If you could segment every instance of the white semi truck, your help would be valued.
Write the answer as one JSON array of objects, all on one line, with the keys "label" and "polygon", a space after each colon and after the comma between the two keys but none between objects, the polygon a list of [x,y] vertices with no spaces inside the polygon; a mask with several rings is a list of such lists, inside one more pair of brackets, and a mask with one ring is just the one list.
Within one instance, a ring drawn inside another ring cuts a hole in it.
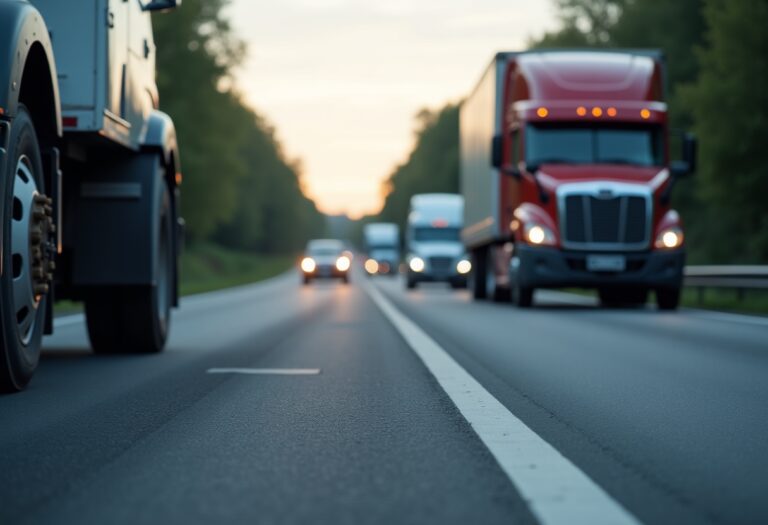
[{"label": "white semi truck", "polygon": [[394,223],[371,223],[364,226],[363,233],[366,254],[365,269],[370,274],[396,275],[400,262],[400,231],[398,225]]},{"label": "white semi truck", "polygon": [[171,307],[178,304],[178,258],[184,226],[179,214],[180,160],[173,121],[160,110],[155,75],[155,52],[150,13],[176,7],[180,0],[17,0],[0,2],[0,315],[0,391],[15,391],[26,387],[39,361],[42,335],[53,331],[53,304],[54,298],[84,301],[90,341],[95,352],[145,353],[162,351],[168,335]]},{"label": "white semi truck", "polygon": [[421,282],[446,282],[455,288],[465,288],[471,268],[471,264],[460,239],[460,232],[463,225],[464,198],[460,195],[435,193],[414,195],[411,199],[406,233],[407,255],[406,288],[413,289]]}]

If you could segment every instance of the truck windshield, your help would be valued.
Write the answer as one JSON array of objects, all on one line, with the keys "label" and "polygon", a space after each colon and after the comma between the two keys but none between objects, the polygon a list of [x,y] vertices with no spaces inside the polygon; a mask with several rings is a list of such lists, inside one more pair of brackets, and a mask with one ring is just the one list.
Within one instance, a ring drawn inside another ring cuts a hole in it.
[{"label": "truck windshield", "polygon": [[619,127],[591,126],[548,126],[528,125],[526,137],[526,159],[529,164],[541,165],[547,163],[590,164],[626,164],[644,166],[658,166],[663,164],[663,153],[661,132],[658,126],[623,126]]},{"label": "truck windshield", "polygon": [[414,229],[414,240],[417,242],[456,242],[460,240],[460,235],[459,228],[451,227],[440,228],[426,227],[420,227]]}]

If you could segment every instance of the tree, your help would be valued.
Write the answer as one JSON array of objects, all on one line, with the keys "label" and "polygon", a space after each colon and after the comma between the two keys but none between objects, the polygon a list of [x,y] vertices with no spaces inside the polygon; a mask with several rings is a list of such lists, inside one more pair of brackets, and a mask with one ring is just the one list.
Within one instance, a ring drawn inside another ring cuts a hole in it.
[{"label": "tree", "polygon": [[768,134],[768,34],[768,3],[742,0],[707,0],[704,14],[708,27],[706,47],[699,51],[700,72],[695,83],[683,89],[682,94],[692,108],[696,129],[701,139],[700,158],[700,196],[706,207],[705,223],[710,241],[707,245],[707,254],[712,261],[733,262],[768,262],[768,208],[765,197],[768,193],[768,158],[765,154],[765,141]]},{"label": "tree", "polygon": [[459,112],[459,105],[448,105],[438,112],[423,110],[416,115],[417,127],[415,146],[407,161],[396,168],[385,183],[386,199],[378,219],[399,223],[403,228],[406,222],[410,197],[415,194],[429,192],[442,192],[457,193],[459,189],[459,163],[458,142],[459,126],[458,122]]}]

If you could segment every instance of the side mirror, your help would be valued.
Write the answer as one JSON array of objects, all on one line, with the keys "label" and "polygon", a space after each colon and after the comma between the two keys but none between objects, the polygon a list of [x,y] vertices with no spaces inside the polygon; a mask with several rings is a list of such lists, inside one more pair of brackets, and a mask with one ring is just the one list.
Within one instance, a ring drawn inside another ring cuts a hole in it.
[{"label": "side mirror", "polygon": [[682,139],[682,160],[671,162],[670,169],[672,174],[679,177],[693,174],[696,170],[696,165],[698,145],[696,137],[690,133],[685,133]]},{"label": "side mirror", "polygon": [[180,6],[183,0],[152,0],[148,3],[142,5],[142,10],[148,12],[153,12],[166,11],[174,9]]},{"label": "side mirror", "polygon": [[503,161],[503,137],[500,135],[496,135],[492,138],[491,157],[491,164],[493,168],[501,169]]}]

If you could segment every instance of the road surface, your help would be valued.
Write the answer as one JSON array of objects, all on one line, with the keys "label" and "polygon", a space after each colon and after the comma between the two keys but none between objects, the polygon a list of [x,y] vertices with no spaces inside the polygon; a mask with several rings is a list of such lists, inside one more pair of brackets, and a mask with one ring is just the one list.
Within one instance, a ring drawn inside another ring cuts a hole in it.
[{"label": "road surface", "polygon": [[26,392],[0,397],[0,523],[600,523],[768,523],[768,319],[696,311],[606,310],[595,307],[591,299],[550,292],[537,295],[538,307],[528,310],[470,300],[469,294],[428,285],[408,294],[398,279],[357,279],[349,286],[326,282],[303,288],[293,272],[261,284],[187,298],[175,315],[169,348],[158,356],[95,356],[90,353],[81,315],[58,319],[55,336],[47,339],[40,369]]}]

